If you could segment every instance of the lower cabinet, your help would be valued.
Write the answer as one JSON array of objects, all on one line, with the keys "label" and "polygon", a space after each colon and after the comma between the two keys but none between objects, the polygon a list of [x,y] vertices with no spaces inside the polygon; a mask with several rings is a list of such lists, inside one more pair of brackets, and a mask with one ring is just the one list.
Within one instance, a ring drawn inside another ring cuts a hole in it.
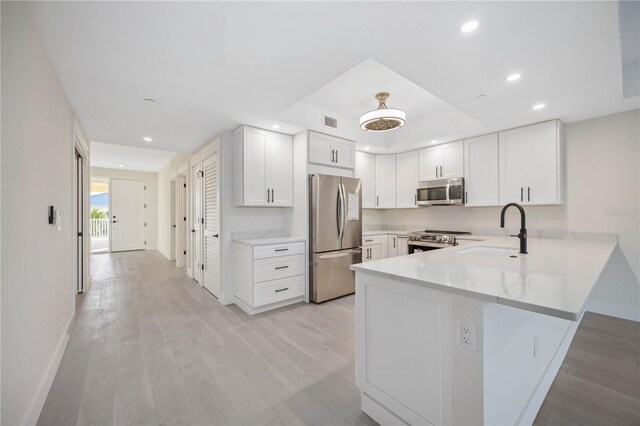
[{"label": "lower cabinet", "polygon": [[387,257],[394,257],[399,255],[398,235],[388,235],[387,238]]},{"label": "lower cabinet", "polygon": [[268,239],[241,240],[234,242],[236,286],[235,297],[236,304],[249,314],[254,314],[304,300],[306,284],[306,242],[302,240]]},{"label": "lower cabinet", "polygon": [[398,256],[407,255],[408,253],[408,244],[406,235],[386,234],[365,236],[362,241],[362,261],[364,262]]}]

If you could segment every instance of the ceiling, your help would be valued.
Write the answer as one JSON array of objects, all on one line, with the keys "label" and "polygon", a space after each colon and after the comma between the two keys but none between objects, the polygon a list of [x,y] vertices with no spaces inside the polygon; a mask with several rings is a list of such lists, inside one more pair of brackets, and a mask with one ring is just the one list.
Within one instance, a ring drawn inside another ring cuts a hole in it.
[{"label": "ceiling", "polygon": [[91,141],[90,146],[90,167],[97,167],[127,170],[149,172],[157,172],[161,169],[175,156],[175,152],[121,145],[104,143],[95,141]]},{"label": "ceiling", "polygon": [[[324,113],[334,113],[345,125],[334,132],[382,151],[397,151],[436,139],[443,141],[555,118],[568,122],[638,108],[638,97],[623,98],[621,47],[619,37],[618,3],[612,2],[393,2],[37,2],[30,5],[38,30],[73,107],[88,137],[101,142],[191,153],[221,131],[243,123],[269,128],[277,122],[283,132],[294,133],[306,128],[321,130],[320,120]],[[388,106],[408,110],[407,126],[382,137],[358,130],[358,115],[376,107],[374,93],[386,81],[392,88]],[[469,19],[479,19],[479,29],[463,35],[459,27]],[[524,76],[516,83],[506,83],[506,76],[517,71]],[[533,112],[531,106],[542,101],[547,108]],[[145,135],[154,138],[150,145],[141,140]]]}]

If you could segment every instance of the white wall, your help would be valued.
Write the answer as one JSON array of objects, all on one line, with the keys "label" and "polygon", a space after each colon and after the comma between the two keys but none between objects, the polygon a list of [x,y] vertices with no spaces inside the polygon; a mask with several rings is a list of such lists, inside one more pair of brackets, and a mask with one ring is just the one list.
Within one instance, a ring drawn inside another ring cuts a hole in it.
[{"label": "white wall", "polygon": [[147,249],[151,250],[157,248],[158,244],[158,174],[150,172],[131,171],[127,170],[91,167],[91,178],[110,178],[135,180],[144,181],[146,188],[146,202],[147,206],[146,213],[146,220],[147,226],[146,233]]},{"label": "white wall", "polygon": [[[75,282],[73,269],[74,255],[72,220],[73,114],[63,89],[50,62],[24,3],[1,2],[2,124],[1,128],[2,150],[1,176],[2,192],[1,231],[3,251],[1,270],[2,331],[1,368],[2,424],[31,424],[36,422],[68,339],[67,330],[75,312]],[[62,230],[58,231],[47,222],[47,208],[51,204],[61,211]]]},{"label": "white wall", "polygon": [[[529,233],[532,237],[542,232],[560,232],[577,231],[618,233],[620,250],[616,251],[611,261],[616,267],[609,267],[594,292],[591,310],[621,317],[640,320],[640,285],[637,280],[640,275],[640,229],[639,225],[640,189],[640,110],[626,112],[565,125],[566,191],[565,204],[561,206],[526,207]],[[398,209],[379,211],[366,210],[363,215],[365,225],[375,226],[378,222],[382,227],[415,230],[427,228],[435,229],[466,230],[479,234],[489,232],[499,232],[499,207],[432,207],[418,209]],[[515,213],[507,218],[507,227],[514,232],[519,226]]]},{"label": "white wall", "polygon": [[173,255],[171,252],[171,237],[173,230],[171,219],[171,212],[174,207],[171,202],[171,181],[176,179],[178,174],[178,170],[181,166],[189,161],[190,154],[177,154],[157,174],[158,195],[157,224],[157,248],[163,255],[169,259],[173,259]]}]

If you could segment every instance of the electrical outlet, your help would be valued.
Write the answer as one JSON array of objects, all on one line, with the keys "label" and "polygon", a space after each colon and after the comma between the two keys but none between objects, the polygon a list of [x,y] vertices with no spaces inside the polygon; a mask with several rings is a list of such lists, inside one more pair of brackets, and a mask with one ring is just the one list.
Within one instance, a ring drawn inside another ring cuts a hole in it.
[{"label": "electrical outlet", "polygon": [[458,321],[458,329],[459,343],[471,350],[475,352],[475,328],[473,324],[468,322]]}]

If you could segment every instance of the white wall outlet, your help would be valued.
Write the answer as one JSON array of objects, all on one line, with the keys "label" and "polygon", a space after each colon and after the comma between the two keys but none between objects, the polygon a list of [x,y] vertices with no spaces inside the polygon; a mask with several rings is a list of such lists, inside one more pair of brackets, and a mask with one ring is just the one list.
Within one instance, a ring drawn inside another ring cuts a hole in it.
[{"label": "white wall outlet", "polygon": [[462,321],[458,321],[458,342],[462,345],[475,352],[475,328],[474,324]]}]

